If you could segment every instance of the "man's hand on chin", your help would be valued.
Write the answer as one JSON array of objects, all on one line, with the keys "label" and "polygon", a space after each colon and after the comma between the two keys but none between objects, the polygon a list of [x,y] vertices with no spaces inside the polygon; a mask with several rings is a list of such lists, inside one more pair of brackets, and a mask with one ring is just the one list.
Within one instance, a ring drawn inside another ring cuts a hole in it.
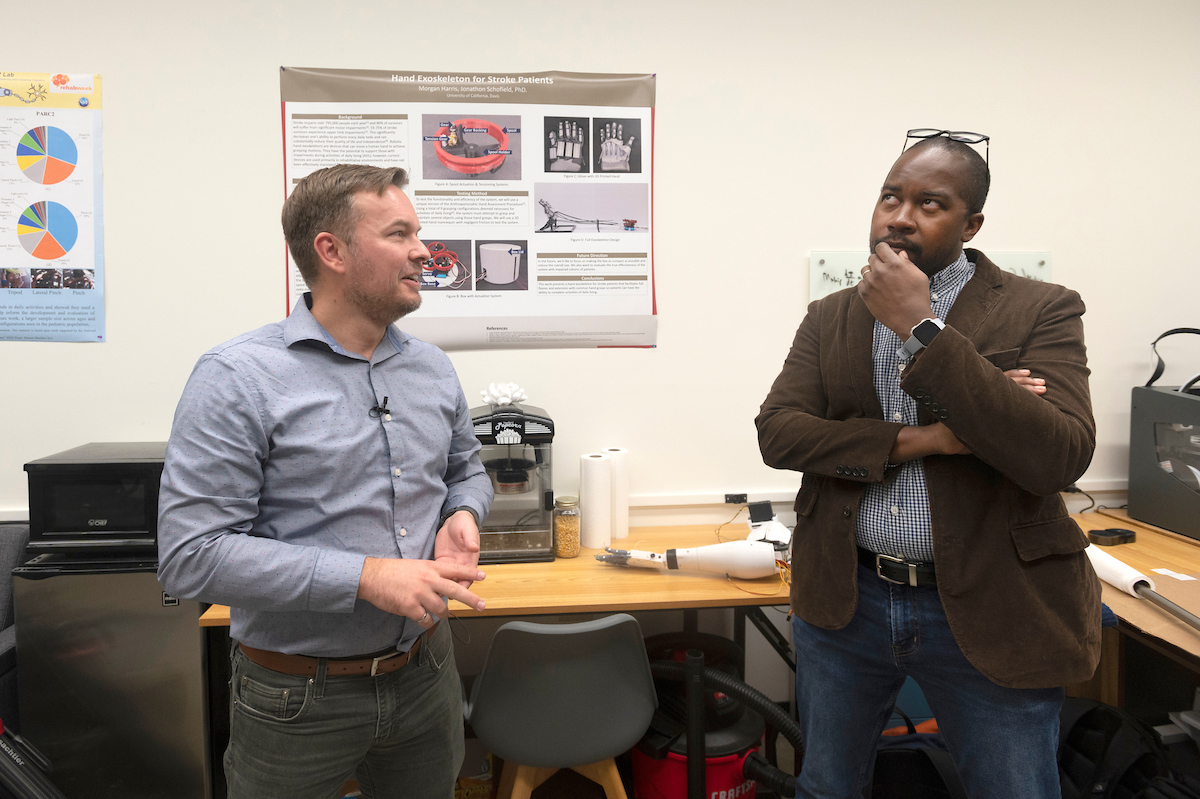
[{"label": "man's hand on chin", "polygon": [[903,343],[910,337],[912,328],[926,318],[934,316],[930,302],[928,276],[910,260],[906,251],[895,252],[887,243],[879,242],[862,271],[862,278],[857,287],[859,294],[875,318],[898,335]]},{"label": "man's hand on chin", "polygon": [[[478,565],[480,543],[479,530],[474,517],[469,511],[459,510],[447,518],[435,537],[434,561],[445,561],[474,568]],[[459,581],[464,588],[470,588],[471,581]]]}]

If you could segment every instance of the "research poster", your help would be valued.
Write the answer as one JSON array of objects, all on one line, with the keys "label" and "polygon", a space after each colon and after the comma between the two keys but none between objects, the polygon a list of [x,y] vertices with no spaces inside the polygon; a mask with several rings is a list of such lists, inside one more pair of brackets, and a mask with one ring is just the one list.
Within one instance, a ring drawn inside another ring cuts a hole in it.
[{"label": "research poster", "polygon": [[90,74],[0,72],[0,340],[98,342],[105,341],[102,199],[101,76]]},{"label": "research poster", "polygon": [[[314,170],[344,162],[405,167],[410,177],[409,193],[422,226],[421,238],[432,254],[422,271],[422,307],[399,324],[407,332],[446,349],[656,346],[656,315],[653,255],[653,199],[654,76],[568,73],[453,73],[437,71],[364,71],[284,67],[281,72],[286,191]],[[287,259],[288,310],[306,288],[289,252]]]}]

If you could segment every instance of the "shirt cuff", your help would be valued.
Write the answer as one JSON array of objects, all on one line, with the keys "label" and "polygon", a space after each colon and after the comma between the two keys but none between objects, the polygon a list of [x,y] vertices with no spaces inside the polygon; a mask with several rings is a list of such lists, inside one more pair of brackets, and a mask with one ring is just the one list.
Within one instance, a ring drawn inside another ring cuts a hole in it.
[{"label": "shirt cuff", "polygon": [[313,573],[308,602],[308,610],[319,612],[349,613],[354,611],[363,566],[366,558],[360,554],[323,548],[318,556]]}]

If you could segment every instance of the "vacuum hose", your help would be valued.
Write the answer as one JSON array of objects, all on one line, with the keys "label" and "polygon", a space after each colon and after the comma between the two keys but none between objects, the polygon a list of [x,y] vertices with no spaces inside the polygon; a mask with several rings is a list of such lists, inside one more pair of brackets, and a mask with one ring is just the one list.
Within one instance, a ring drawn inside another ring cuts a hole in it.
[{"label": "vacuum hose", "polygon": [[[706,686],[718,689],[760,714],[768,724],[778,730],[793,747],[802,762],[804,748],[800,729],[796,722],[774,702],[757,690],[719,670],[711,667],[704,667],[704,680]],[[784,797],[793,797],[795,793],[795,778],[781,771],[756,752],[751,752],[743,762],[743,775],[764,785]],[[685,664],[672,661],[655,661],[651,663],[651,672],[655,678],[683,681],[685,677]]]}]

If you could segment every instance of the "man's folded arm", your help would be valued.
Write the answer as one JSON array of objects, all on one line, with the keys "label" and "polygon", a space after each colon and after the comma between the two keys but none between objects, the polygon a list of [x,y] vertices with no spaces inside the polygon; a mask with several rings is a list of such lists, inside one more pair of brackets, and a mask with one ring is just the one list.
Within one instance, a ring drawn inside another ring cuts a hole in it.
[{"label": "man's folded arm", "polygon": [[829,396],[823,381],[820,359],[820,306],[814,301],[799,328],[782,370],[771,389],[755,420],[762,457],[768,466],[867,482],[880,482],[900,426],[883,420],[863,418],[827,419],[830,408]]},{"label": "man's folded arm", "polygon": [[1053,293],[1040,310],[1026,340],[1021,345],[1017,363],[1005,368],[1024,368],[1046,381],[1046,392],[1038,396],[1009,378],[1001,369],[979,354],[973,344],[950,326],[937,335],[932,344],[906,368],[901,388],[930,409],[937,403],[936,415],[972,453],[1032,494],[1047,495],[1059,492],[1083,474],[1091,460],[1095,445],[1095,425],[1092,419],[1082,321],[1084,305],[1076,292],[1063,289]]}]

